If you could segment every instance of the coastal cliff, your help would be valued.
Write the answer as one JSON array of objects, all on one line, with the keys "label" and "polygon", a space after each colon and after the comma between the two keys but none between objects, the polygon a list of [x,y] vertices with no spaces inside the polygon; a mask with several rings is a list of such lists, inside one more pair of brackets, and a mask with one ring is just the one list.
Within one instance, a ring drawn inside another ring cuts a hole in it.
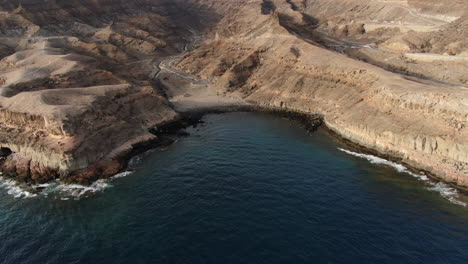
[{"label": "coastal cliff", "polygon": [[[90,172],[78,171],[76,176],[78,180],[86,182],[102,176],[115,174],[123,168],[118,159],[132,150],[132,145],[137,143],[155,140],[156,136],[150,133],[148,129],[165,122],[172,121],[178,118],[177,113],[172,110],[164,98],[155,94],[151,87],[135,87],[128,85],[102,86],[83,88],[74,88],[73,92],[57,89],[40,92],[23,93],[10,98],[4,98],[0,102],[2,106],[0,114],[3,124],[1,132],[0,146],[13,152],[2,160],[2,170],[7,173],[13,173],[15,177],[28,181],[43,182],[60,177],[66,176],[75,171],[88,168],[93,165]],[[23,104],[16,104],[19,100]],[[84,175],[90,173],[98,175]],[[28,106],[26,112],[24,105]]]},{"label": "coastal cliff", "polygon": [[[157,136],[150,132],[160,125],[180,118],[180,111],[199,111],[205,107],[252,104],[262,107],[322,115],[326,126],[346,139],[386,156],[394,158],[460,187],[468,187],[468,91],[464,74],[468,64],[464,57],[466,15],[453,8],[448,10],[419,1],[351,1],[326,9],[322,8],[340,0],[297,1],[293,0],[184,0],[100,1],[80,0],[70,4],[66,1],[51,1],[44,5],[35,0],[21,2],[10,0],[0,11],[0,168],[11,176],[28,182],[39,183],[58,178],[88,184],[99,177],[111,175],[124,167],[123,157],[135,150],[138,145],[157,140]],[[433,44],[439,31],[462,33],[451,34],[446,39],[455,45],[449,50]],[[402,51],[396,48],[405,46],[410,47]],[[371,15],[379,9],[379,16]]]},{"label": "coastal cliff", "polygon": [[[4,174],[19,180],[34,183],[42,183],[59,177],[64,180],[88,184],[97,179],[117,173],[125,166],[123,159],[139,145],[158,140],[150,130],[163,123],[177,120],[179,116],[161,92],[156,81],[152,79],[157,71],[157,58],[179,53],[188,42],[193,30],[202,28],[196,23],[192,23],[193,28],[186,28],[184,18],[194,20],[171,1],[137,1],[129,3],[124,1],[74,1],[73,5],[66,1],[26,1],[7,1],[0,15],[0,39],[2,51],[0,59],[0,140],[1,153],[0,167]],[[184,17],[174,22],[178,15]]]},{"label": "coastal cliff", "polygon": [[[277,3],[275,13],[253,18],[250,7],[237,9],[235,14],[220,22],[217,38],[184,57],[176,67],[213,82],[213,86],[225,91],[237,93],[247,101],[262,106],[323,115],[326,126],[344,138],[385,155],[396,158],[416,168],[429,172],[446,181],[459,186],[468,187],[468,132],[467,128],[468,114],[468,90],[461,87],[430,83],[417,82],[366,63],[354,60],[344,55],[324,49],[318,45],[310,45],[311,41],[295,34],[291,34],[291,27],[300,28],[302,21],[294,18],[296,11]],[[233,24],[236,30],[228,30]],[[234,17],[243,17],[241,21]],[[258,26],[252,28],[252,23]]]}]

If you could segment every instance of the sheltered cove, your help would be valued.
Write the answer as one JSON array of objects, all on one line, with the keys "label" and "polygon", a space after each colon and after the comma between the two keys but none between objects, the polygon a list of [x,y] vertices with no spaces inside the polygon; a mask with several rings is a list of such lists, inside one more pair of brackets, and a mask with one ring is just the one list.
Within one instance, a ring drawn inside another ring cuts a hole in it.
[{"label": "sheltered cove", "polygon": [[[323,36],[326,25],[317,25],[308,7],[302,7],[295,1],[238,0],[227,3],[212,0],[194,1],[167,1],[123,3],[116,1],[109,1],[90,10],[58,4],[47,11],[32,0],[18,9],[14,4],[0,18],[7,22],[1,27],[8,27],[8,23],[21,21],[21,28],[7,37],[13,42],[1,47],[2,55],[0,80],[2,84],[0,101],[2,170],[15,179],[38,184],[60,177],[64,181],[88,184],[101,177],[108,177],[124,169],[129,156],[164,142],[152,128],[189,125],[183,114],[202,112],[206,109],[233,110],[251,108],[281,110],[309,115],[314,121],[319,116],[327,128],[341,137],[384,157],[393,159],[460,188],[468,187],[467,101],[468,91],[463,80],[453,86],[454,79],[444,79],[431,73],[437,71],[420,62],[408,64],[405,76],[390,71],[401,70],[401,60],[389,66],[371,62],[378,59],[382,50],[370,49],[363,46],[353,47],[348,43],[337,43],[333,34],[342,34],[333,28],[327,39]],[[64,10],[74,13],[58,26],[44,19]],[[108,17],[95,16],[89,26],[76,21],[76,17],[89,15],[94,12],[107,13]],[[382,48],[403,47],[405,43],[396,35],[382,43]],[[358,25],[346,25],[347,37],[365,35]],[[443,64],[449,67],[465,67],[461,59]],[[450,51],[463,59],[464,49],[462,45]],[[430,72],[411,68],[419,63]],[[129,11],[126,15],[119,14],[123,4]],[[348,54],[342,54],[332,47],[344,48]],[[380,63],[393,60],[382,56]],[[141,10],[153,10],[142,17]],[[414,76],[428,76],[432,78],[419,79]],[[408,21],[417,19],[408,14]],[[116,23],[110,17],[120,17]],[[436,47],[430,52],[441,52]],[[396,7],[388,4],[389,11]]]}]

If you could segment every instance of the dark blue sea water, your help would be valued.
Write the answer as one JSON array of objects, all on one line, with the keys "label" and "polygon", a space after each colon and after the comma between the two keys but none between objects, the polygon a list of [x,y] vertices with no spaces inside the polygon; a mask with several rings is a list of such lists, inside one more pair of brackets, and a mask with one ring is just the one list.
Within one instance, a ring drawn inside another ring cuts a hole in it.
[{"label": "dark blue sea water", "polygon": [[452,203],[438,191],[437,187],[387,165],[371,164],[367,159],[353,156],[337,149],[341,146],[323,131],[309,134],[294,122],[264,114],[248,113],[207,115],[205,125],[190,129],[191,135],[168,147],[154,151],[143,158],[134,174],[113,181],[111,187],[89,198],[77,200],[66,200],[38,197],[28,199],[14,198],[4,190],[0,190],[0,263],[269,263],[468,263],[468,211],[466,207]]}]

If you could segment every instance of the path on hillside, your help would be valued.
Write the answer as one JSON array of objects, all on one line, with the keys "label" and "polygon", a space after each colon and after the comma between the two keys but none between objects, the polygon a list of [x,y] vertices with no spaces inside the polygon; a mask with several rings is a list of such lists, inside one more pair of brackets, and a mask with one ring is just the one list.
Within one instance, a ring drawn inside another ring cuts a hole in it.
[{"label": "path on hillside", "polygon": [[[194,34],[189,43],[180,54],[164,58],[163,60],[153,60],[153,67],[155,68],[151,74],[153,80],[157,80],[161,82],[167,91],[170,91],[170,86],[174,87],[174,84],[166,87],[167,82],[175,82],[176,88],[176,95],[172,95],[168,99],[177,111],[184,112],[202,109],[240,107],[242,107],[250,105],[239,97],[232,95],[228,95],[222,94],[212,86],[210,82],[174,68],[174,64],[178,63],[183,57],[187,53],[195,49],[199,42],[205,38],[203,36]],[[160,80],[162,73],[171,75],[170,80]],[[188,80],[188,82],[183,82]]]},{"label": "path on hillside", "polygon": [[433,18],[429,19],[429,18],[420,14],[414,9],[413,8],[394,3],[386,1],[380,0],[373,0],[371,1],[377,2],[396,7],[406,10],[411,15],[416,18],[423,20],[430,24],[434,26],[439,26],[444,25],[448,22]]}]

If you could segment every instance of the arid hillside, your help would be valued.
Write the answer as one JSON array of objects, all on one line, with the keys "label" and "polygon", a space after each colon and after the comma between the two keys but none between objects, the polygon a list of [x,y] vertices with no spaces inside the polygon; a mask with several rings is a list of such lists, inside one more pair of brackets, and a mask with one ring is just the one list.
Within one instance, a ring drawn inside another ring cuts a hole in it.
[{"label": "arid hillside", "polygon": [[[466,186],[468,171],[467,119],[468,115],[468,88],[448,81],[436,80],[438,76],[419,77],[413,72],[396,73],[388,70],[389,65],[364,62],[360,54],[353,56],[345,54],[359,51],[364,44],[353,44],[349,38],[339,38],[320,29],[320,18],[313,26],[313,20],[288,1],[267,1],[260,10],[255,10],[256,3],[249,2],[226,13],[211,34],[215,37],[183,57],[175,66],[179,69],[209,81],[222,93],[235,94],[256,105],[310,113],[319,113],[323,115],[327,126],[345,138],[383,154],[401,159],[405,163],[432,173],[450,182]],[[424,56],[420,53],[399,54],[398,63],[406,63],[402,56]],[[430,62],[423,59],[419,62],[411,62],[419,67]],[[389,51],[375,47],[369,50],[377,53]],[[445,60],[437,64],[449,68]],[[466,68],[466,61],[458,62]],[[463,58],[455,55],[449,58]]]},{"label": "arid hillside", "polygon": [[0,121],[1,168],[13,177],[32,182],[42,182],[58,177],[83,183],[115,173],[124,167],[123,158],[139,146],[155,141],[157,127],[180,118],[180,111],[198,110],[209,107],[249,105],[322,115],[328,127],[343,137],[378,153],[392,157],[453,184],[468,186],[468,50],[467,11],[462,0],[441,6],[441,1],[332,0],[149,0],[131,1],[109,0],[85,0],[17,1],[7,0],[0,8]]},{"label": "arid hillside", "polygon": [[[126,151],[130,151],[132,144],[156,138],[147,129],[163,122],[173,120],[177,115],[159,91],[154,76],[158,70],[157,65],[160,58],[179,53],[192,42],[192,36],[211,23],[197,16],[204,14],[193,9],[187,4],[170,1],[36,1],[7,1],[0,16],[0,96],[2,122],[0,130],[2,146],[13,152],[2,161],[4,170],[12,172],[22,178],[40,182],[86,168],[101,160],[105,165],[97,164],[89,174],[96,178],[100,174],[111,174],[120,169],[120,162],[114,162],[115,157]],[[215,21],[216,16],[206,15]]]}]

